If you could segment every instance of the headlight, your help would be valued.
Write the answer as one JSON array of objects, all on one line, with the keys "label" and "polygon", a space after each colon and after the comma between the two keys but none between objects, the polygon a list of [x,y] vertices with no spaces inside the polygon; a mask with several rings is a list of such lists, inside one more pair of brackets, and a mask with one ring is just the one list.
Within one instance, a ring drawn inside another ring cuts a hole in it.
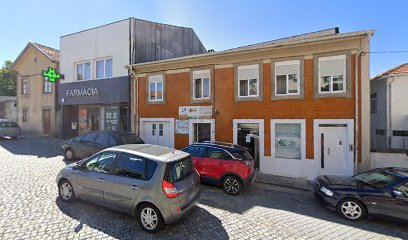
[{"label": "headlight", "polygon": [[324,187],[320,187],[320,189],[318,189],[326,195],[331,197],[332,195],[333,197],[333,192],[330,190]]}]

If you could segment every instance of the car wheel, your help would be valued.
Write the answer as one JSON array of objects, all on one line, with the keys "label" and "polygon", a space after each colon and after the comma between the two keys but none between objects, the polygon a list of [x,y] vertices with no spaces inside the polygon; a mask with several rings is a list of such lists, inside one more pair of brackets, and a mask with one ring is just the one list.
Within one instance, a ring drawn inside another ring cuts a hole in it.
[{"label": "car wheel", "polygon": [[240,180],[237,177],[233,176],[228,176],[226,177],[225,177],[222,183],[222,186],[225,192],[230,195],[237,195],[240,191],[242,188],[242,184]]},{"label": "car wheel", "polygon": [[364,219],[366,216],[367,212],[365,207],[364,204],[357,200],[356,199],[348,198],[349,199],[344,199],[339,202],[337,206],[337,212],[343,217],[348,220],[354,221],[358,221]]},{"label": "car wheel", "polygon": [[138,208],[137,215],[138,221],[143,230],[149,233],[153,233],[157,232],[161,229],[162,229],[164,225],[164,221],[160,212],[154,205],[150,204],[144,204]]},{"label": "car wheel", "polygon": [[71,161],[75,159],[75,155],[72,149],[71,148],[67,148],[65,151],[64,156],[66,160]]},{"label": "car wheel", "polygon": [[70,182],[66,180],[62,180],[59,185],[59,195],[61,199],[65,202],[69,202],[74,200],[75,198],[74,190]]}]

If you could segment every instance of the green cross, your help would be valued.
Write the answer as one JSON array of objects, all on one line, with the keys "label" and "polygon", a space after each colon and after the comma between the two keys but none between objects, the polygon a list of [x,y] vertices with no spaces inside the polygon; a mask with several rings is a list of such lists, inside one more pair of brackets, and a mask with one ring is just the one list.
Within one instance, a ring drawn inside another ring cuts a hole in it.
[{"label": "green cross", "polygon": [[49,67],[48,66],[48,71],[44,70],[42,72],[43,77],[47,77],[49,82],[55,82],[56,79],[60,79],[61,76],[60,73],[56,73],[55,68]]}]

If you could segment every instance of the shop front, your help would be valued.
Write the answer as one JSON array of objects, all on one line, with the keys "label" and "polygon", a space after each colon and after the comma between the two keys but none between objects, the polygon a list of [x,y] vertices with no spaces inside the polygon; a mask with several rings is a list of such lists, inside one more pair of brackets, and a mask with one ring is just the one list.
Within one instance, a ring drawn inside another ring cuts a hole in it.
[{"label": "shop front", "polygon": [[119,130],[130,131],[129,116],[129,76],[98,80],[93,80],[76,82],[70,83],[60,84],[58,91],[58,100],[61,107],[62,119],[60,124],[62,131],[60,135],[64,137],[71,137],[91,131],[102,130],[110,130],[115,131]]}]

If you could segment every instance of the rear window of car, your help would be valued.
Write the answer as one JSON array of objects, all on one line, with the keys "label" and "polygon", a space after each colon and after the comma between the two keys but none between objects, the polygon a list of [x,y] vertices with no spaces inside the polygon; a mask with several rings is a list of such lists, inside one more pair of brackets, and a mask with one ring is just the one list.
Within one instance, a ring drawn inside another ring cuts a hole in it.
[{"label": "rear window of car", "polygon": [[139,144],[144,142],[137,136],[138,135],[133,134],[123,134],[119,135],[119,136],[123,144]]},{"label": "rear window of car", "polygon": [[14,122],[0,122],[0,127],[18,127],[18,124]]},{"label": "rear window of car", "polygon": [[244,160],[252,160],[253,158],[249,152],[245,150],[233,150],[229,151],[234,158]]},{"label": "rear window of car", "polygon": [[194,170],[194,168],[191,156],[187,157],[175,162],[168,163],[167,168],[165,179],[170,182],[173,183],[180,181],[186,178],[191,175],[191,174]]}]

